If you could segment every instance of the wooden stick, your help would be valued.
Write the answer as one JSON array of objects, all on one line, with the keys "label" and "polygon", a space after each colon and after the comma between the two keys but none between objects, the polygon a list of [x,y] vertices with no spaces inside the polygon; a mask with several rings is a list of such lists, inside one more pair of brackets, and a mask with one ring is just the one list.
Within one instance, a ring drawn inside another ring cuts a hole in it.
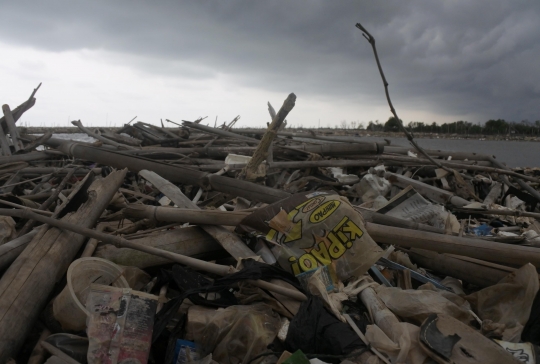
[{"label": "wooden stick", "polygon": [[414,139],[412,134],[405,128],[401,120],[398,116],[396,111],[391,101],[388,88],[388,83],[386,79],[380,62],[375,44],[375,39],[359,22],[355,26],[363,32],[363,36],[367,39],[371,46],[374,54],[378,69],[384,86],[386,98],[391,111],[393,115],[398,122],[401,129],[411,144],[427,158],[430,162],[438,167],[448,171],[452,173],[451,169],[443,166],[428,155],[426,151],[419,146]]},{"label": "wooden stick", "polygon": [[83,126],[80,120],[76,120],[78,121],[72,121],[71,123],[76,126],[83,132],[92,137],[102,142],[102,143],[114,146],[120,149],[123,149],[136,150],[137,148],[124,144],[119,143],[109,139],[102,136],[97,133],[95,133],[88,129]]},{"label": "wooden stick", "polygon": [[276,136],[276,134],[281,126],[286,117],[295,105],[296,97],[295,93],[291,93],[284,102],[277,114],[272,121],[253,154],[252,158],[248,163],[244,170],[240,173],[239,178],[243,179],[252,180],[256,179],[258,167],[267,157],[268,150]]},{"label": "wooden stick", "polygon": [[471,203],[470,202],[450,192],[438,188],[404,176],[388,172],[385,174],[385,178],[389,180],[393,184],[398,186],[404,188],[410,185],[419,193],[441,204],[451,204],[457,207],[462,207]]},{"label": "wooden stick", "polygon": [[[58,185],[55,190],[48,199],[41,204],[38,209],[44,211],[48,209],[56,200],[74,174],[76,170],[75,168],[71,168],[67,175],[64,178]],[[22,236],[31,230],[35,224],[35,220],[28,220],[25,224],[21,229],[18,234],[18,236]]]}]

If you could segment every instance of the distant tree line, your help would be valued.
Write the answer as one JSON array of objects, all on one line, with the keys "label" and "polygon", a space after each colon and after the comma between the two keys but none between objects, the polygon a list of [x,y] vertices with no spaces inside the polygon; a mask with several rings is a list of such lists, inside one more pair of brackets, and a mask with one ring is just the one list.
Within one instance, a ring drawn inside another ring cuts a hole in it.
[{"label": "distant tree line", "polygon": [[[448,134],[507,134],[534,135],[540,135],[540,120],[533,122],[526,120],[519,122],[508,122],[503,119],[491,119],[484,123],[484,125],[471,123],[466,121],[458,121],[451,123],[445,123],[440,125],[434,122],[430,124],[422,122],[409,122],[406,127],[414,132]],[[365,130],[372,131],[400,132],[399,121],[394,117],[390,117],[385,124],[381,124],[378,120],[369,122]]]}]

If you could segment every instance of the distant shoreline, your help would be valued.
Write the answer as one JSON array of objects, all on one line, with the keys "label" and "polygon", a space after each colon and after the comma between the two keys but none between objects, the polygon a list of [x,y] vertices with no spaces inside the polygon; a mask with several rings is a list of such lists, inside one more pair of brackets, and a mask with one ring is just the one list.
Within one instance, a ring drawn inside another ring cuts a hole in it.
[{"label": "distant shoreline", "polygon": [[[484,140],[503,141],[527,141],[540,142],[540,136],[522,135],[513,134],[503,135],[459,134],[414,133],[414,137],[420,139],[455,139],[459,140],[464,139],[484,141]],[[393,132],[374,132],[363,130],[346,129],[316,128],[288,128],[285,130],[297,133],[307,133],[313,131],[320,135],[341,136],[374,137],[389,138],[404,138],[403,133]],[[43,134],[47,132],[51,132],[59,134],[76,134],[82,132],[76,127],[20,127],[21,131],[30,134]],[[111,132],[115,132],[121,129],[121,127],[89,127],[90,130],[103,129]],[[261,128],[238,128],[244,132],[251,130],[261,130]],[[173,130],[179,127],[167,128]]]}]

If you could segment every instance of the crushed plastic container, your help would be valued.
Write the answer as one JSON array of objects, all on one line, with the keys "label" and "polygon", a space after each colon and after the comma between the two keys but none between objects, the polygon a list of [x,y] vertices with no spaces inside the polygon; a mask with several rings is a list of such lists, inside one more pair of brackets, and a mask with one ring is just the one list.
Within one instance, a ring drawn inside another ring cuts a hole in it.
[{"label": "crushed plastic container", "polygon": [[121,288],[129,288],[128,282],[122,275],[122,268],[107,260],[95,257],[79,258],[73,262],[68,269],[67,274],[67,282],[66,286],[63,290],[55,299],[53,303],[53,314],[56,320],[61,324],[63,329],[73,331],[79,331],[86,329],[86,320],[88,313],[85,307],[86,299],[89,292],[89,287],[92,283],[104,285],[110,285]]}]

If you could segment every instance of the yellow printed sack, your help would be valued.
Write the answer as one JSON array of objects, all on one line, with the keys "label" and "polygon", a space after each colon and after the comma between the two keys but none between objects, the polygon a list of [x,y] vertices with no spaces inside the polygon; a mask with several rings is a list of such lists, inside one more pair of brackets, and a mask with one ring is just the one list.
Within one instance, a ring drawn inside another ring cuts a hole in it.
[{"label": "yellow printed sack", "polygon": [[335,194],[321,191],[294,195],[286,199],[267,206],[246,217],[237,228],[237,232],[256,232],[261,234],[271,246],[271,250],[281,267],[295,275],[327,265],[333,265],[339,279],[345,280],[362,275],[381,257],[383,251],[366,232],[362,217],[350,204],[347,199]]}]

